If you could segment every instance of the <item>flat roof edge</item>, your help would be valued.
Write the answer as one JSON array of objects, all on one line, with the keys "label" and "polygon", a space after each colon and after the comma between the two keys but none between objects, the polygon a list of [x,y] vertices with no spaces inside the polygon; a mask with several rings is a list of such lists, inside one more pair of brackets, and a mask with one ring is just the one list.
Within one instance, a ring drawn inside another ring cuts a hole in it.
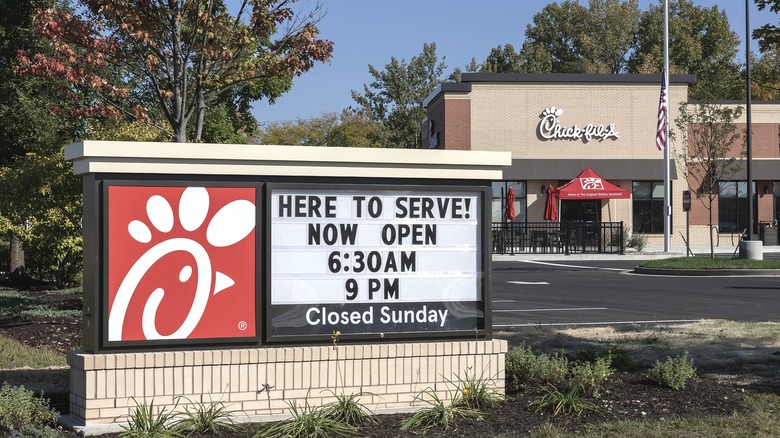
[{"label": "flat roof edge", "polygon": [[136,142],[84,141],[65,146],[65,159],[74,162],[74,174],[105,173],[157,173],[161,174],[264,175],[364,177],[414,178],[433,179],[438,178],[461,179],[493,179],[500,176],[504,167],[511,165],[511,153],[507,151],[468,151],[413,149],[387,149],[297,146]]},{"label": "flat roof edge", "polygon": [[[597,83],[661,83],[662,74],[592,74],[570,73],[462,73],[461,82],[469,83],[480,82],[498,82],[503,83],[507,82],[566,83],[586,82]],[[670,83],[680,83],[691,84],[696,82],[696,74],[671,74],[669,78]]]},{"label": "flat roof edge", "polygon": [[430,103],[437,97],[441,94],[450,92],[457,93],[467,93],[471,92],[472,86],[470,83],[458,82],[444,82],[436,87],[425,99],[422,106],[427,108]]}]

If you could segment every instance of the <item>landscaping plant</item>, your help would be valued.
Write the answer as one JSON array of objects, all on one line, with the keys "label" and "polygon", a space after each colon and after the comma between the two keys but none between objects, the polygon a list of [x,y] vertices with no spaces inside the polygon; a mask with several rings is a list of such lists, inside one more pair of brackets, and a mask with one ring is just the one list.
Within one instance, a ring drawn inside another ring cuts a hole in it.
[{"label": "landscaping plant", "polygon": [[454,397],[448,406],[430,387],[415,396],[415,400],[422,400],[430,406],[416,412],[410,417],[404,420],[401,425],[401,429],[405,430],[412,429],[421,429],[425,432],[434,427],[439,427],[445,430],[455,425],[457,418],[479,418],[482,414],[477,410],[466,406],[460,401],[460,397],[456,391]]},{"label": "landscaping plant", "polygon": [[176,414],[165,407],[156,412],[153,401],[147,404],[141,404],[134,400],[136,405],[129,417],[127,425],[122,425],[123,431],[119,436],[125,438],[173,438],[186,437],[187,435],[176,418]]},{"label": "landscaping plant", "polygon": [[463,376],[458,376],[457,381],[454,385],[459,393],[458,402],[467,407],[474,409],[478,409],[494,407],[498,406],[505,398],[503,394],[499,393],[495,388],[495,379],[484,378],[484,369],[482,375],[477,376],[475,371],[469,375],[470,366],[464,372]]},{"label": "landscaping plant", "polygon": [[340,394],[330,391],[337,400],[324,406],[323,407],[323,415],[337,421],[346,423],[353,426],[358,426],[362,424],[366,421],[375,421],[373,412],[360,402],[359,397],[364,394],[349,394],[351,395]]},{"label": "landscaping plant", "polygon": [[563,391],[551,384],[542,387],[543,394],[541,398],[535,400],[530,403],[530,407],[538,411],[543,410],[550,410],[555,417],[559,414],[576,414],[578,417],[584,413],[597,412],[598,408],[593,402],[587,399],[581,387],[574,387]]},{"label": "landscaping plant", "polygon": [[34,395],[32,391],[28,391],[22,386],[11,386],[5,381],[0,389],[0,431],[10,432],[37,429],[42,431],[55,425],[59,415],[50,405],[49,400]]},{"label": "landscaping plant", "polygon": [[234,423],[225,406],[221,401],[216,403],[204,403],[196,404],[191,410],[189,406],[185,406],[185,410],[181,415],[182,419],[178,422],[178,426],[183,430],[190,432],[203,433],[208,433],[217,436],[229,435],[238,431],[239,427]]},{"label": "landscaping plant", "polygon": [[615,373],[611,366],[611,358],[608,356],[603,356],[596,359],[592,362],[577,362],[571,366],[570,370],[569,383],[569,387],[580,387],[585,394],[592,397],[599,398],[601,387],[606,380]]},{"label": "landscaping plant", "polygon": [[512,348],[505,354],[505,369],[506,383],[507,387],[513,390],[518,390],[524,385],[531,383],[542,384],[550,383],[555,384],[563,382],[567,375],[569,363],[567,358],[558,354],[551,355],[543,354],[534,354],[530,348],[524,345]]},{"label": "landscaping plant", "polygon": [[256,434],[254,438],[298,437],[315,438],[340,437],[349,437],[357,434],[357,428],[345,422],[336,420],[328,416],[323,408],[312,407],[306,399],[303,406],[299,407],[295,402],[288,402],[289,410],[291,414],[291,418],[274,424]]},{"label": "landscaping plant", "polygon": [[675,390],[680,390],[684,388],[689,380],[696,376],[696,370],[686,350],[684,354],[674,357],[668,357],[664,362],[656,361],[655,365],[649,372],[650,377],[659,384],[663,385]]}]

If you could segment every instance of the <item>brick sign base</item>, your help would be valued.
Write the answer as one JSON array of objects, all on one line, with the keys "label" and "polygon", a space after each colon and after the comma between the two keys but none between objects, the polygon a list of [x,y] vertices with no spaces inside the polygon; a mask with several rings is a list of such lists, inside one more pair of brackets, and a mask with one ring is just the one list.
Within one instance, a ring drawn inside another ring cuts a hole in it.
[{"label": "brick sign base", "polygon": [[414,398],[430,388],[443,400],[450,401],[455,390],[453,383],[469,375],[488,379],[499,394],[504,392],[504,359],[508,344],[503,340],[460,341],[299,347],[190,351],[92,354],[78,351],[68,353],[71,383],[70,415],[65,422],[87,435],[119,431],[137,404],[153,404],[155,409],[180,412],[199,404],[222,403],[237,422],[274,421],[289,417],[289,404],[320,406],[335,400],[331,391],[348,395],[362,393],[361,402],[377,414],[414,410],[428,404]]}]

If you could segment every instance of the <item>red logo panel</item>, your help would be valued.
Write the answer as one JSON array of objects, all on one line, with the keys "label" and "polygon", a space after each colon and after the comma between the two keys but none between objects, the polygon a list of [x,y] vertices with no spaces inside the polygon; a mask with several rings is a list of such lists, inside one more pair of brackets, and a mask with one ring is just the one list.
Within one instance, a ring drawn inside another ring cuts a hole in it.
[{"label": "red logo panel", "polygon": [[109,186],[108,191],[108,341],[132,341],[162,339],[197,339],[251,337],[256,336],[255,299],[255,231],[256,223],[255,188],[120,186]]}]

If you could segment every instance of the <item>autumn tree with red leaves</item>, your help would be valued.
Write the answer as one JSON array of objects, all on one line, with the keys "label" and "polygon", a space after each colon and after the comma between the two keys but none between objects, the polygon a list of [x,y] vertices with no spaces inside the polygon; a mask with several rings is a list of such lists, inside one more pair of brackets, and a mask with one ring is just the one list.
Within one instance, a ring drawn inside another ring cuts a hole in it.
[{"label": "autumn tree with red leaves", "polygon": [[205,117],[210,105],[221,100],[275,98],[290,88],[292,78],[310,70],[316,62],[330,62],[333,46],[332,42],[321,39],[316,25],[321,17],[320,5],[308,13],[292,11],[295,0],[242,0],[232,12],[221,0],[79,0],[75,10],[56,8],[36,11],[34,30],[51,41],[51,50],[47,52],[19,51],[16,74],[38,76],[58,83],[72,105],[57,109],[84,118],[132,119],[150,123],[167,133],[177,142],[185,142],[190,131],[194,141],[201,141]]}]

